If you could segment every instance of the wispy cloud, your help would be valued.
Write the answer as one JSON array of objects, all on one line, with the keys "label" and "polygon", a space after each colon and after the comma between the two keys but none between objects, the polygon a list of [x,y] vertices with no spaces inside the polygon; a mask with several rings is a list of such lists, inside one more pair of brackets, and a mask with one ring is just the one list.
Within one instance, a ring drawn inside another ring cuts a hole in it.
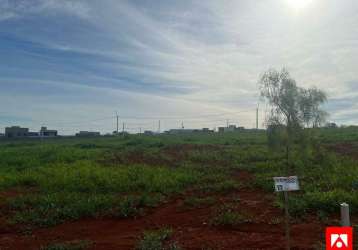
[{"label": "wispy cloud", "polygon": [[73,15],[78,17],[85,18],[89,17],[89,12],[90,8],[85,1],[75,0],[63,0],[59,1],[55,0],[0,0],[0,21],[15,18],[25,18],[32,15],[49,15],[66,14]]},{"label": "wispy cloud", "polygon": [[[354,100],[358,90],[354,88],[357,77],[355,60],[358,56],[358,35],[353,31],[358,28],[357,3],[352,0],[344,2],[337,0],[316,0],[304,10],[294,11],[285,0],[254,1],[246,0],[221,2],[217,1],[144,1],[90,0],[86,1],[26,0],[8,1],[0,0],[0,51],[2,55],[0,61],[4,67],[0,68],[0,84],[5,87],[0,95],[5,97],[15,90],[9,86],[18,86],[19,96],[17,102],[29,104],[28,114],[33,115],[43,114],[41,118],[51,120],[53,111],[62,113],[72,119],[80,116],[84,119],[95,115],[101,117],[100,109],[112,114],[119,105],[124,113],[157,115],[207,113],[242,111],[238,118],[243,125],[251,127],[254,122],[254,113],[245,110],[254,109],[258,100],[257,79],[261,73],[271,67],[287,67],[300,85],[308,87],[314,85],[327,91],[333,102],[326,107],[341,122],[358,122],[353,119],[341,119],[343,110],[354,109]],[[30,100],[44,100],[47,112],[39,105],[29,105]],[[70,105],[65,102],[68,96],[72,97]],[[86,98],[96,101],[89,104]],[[204,124],[191,124],[199,127]]]}]

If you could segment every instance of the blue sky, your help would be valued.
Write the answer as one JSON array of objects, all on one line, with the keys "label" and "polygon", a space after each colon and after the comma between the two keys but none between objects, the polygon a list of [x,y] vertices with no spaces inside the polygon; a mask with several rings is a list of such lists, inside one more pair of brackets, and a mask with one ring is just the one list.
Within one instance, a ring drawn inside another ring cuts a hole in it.
[{"label": "blue sky", "polygon": [[[213,1],[135,0],[130,1],[112,0],[0,0],[0,132],[6,126],[18,124],[37,130],[42,124],[57,129],[66,135],[80,129],[107,132],[114,130],[114,117],[116,110],[130,131],[156,128],[158,119],[162,120],[162,128],[177,128],[183,120],[186,127],[213,127],[226,124],[226,119],[251,128],[255,123],[255,110],[258,99],[257,81],[261,73],[271,67],[279,68],[286,67],[301,87],[317,86],[328,93],[329,101],[325,108],[331,115],[329,119],[340,124],[358,124],[358,74],[356,69],[358,53],[358,2],[354,0],[236,0]],[[265,115],[265,106],[261,104],[260,117],[262,123]]]}]

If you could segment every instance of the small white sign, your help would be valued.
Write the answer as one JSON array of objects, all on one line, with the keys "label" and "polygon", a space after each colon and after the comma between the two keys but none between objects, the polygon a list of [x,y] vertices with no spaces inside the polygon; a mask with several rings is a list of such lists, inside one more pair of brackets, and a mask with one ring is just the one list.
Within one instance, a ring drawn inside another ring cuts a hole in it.
[{"label": "small white sign", "polygon": [[288,177],[273,177],[275,184],[275,190],[276,192],[289,191],[296,191],[300,189],[299,186],[298,177],[296,176],[290,176]]}]

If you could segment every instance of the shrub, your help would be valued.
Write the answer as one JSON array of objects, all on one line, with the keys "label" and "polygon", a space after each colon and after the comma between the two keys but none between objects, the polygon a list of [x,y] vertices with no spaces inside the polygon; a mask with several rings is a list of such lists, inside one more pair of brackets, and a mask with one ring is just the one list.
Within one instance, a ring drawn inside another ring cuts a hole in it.
[{"label": "shrub", "polygon": [[174,242],[167,244],[165,244],[173,234],[173,230],[169,228],[163,228],[156,231],[148,231],[144,232],[142,237],[137,245],[136,249],[139,250],[178,250],[181,248],[177,245],[178,244]]},{"label": "shrub", "polygon": [[214,204],[216,202],[215,198],[211,197],[189,197],[184,200],[183,205],[189,207],[193,207],[193,208],[205,206]]},{"label": "shrub", "polygon": [[61,243],[57,243],[51,244],[45,247],[41,247],[40,250],[84,250],[90,247],[91,243],[88,241],[80,241],[78,242]]},{"label": "shrub", "polygon": [[245,223],[251,222],[251,220],[247,215],[240,213],[231,205],[226,204],[219,208],[217,213],[215,217],[213,218],[212,223],[213,225],[217,226],[221,225],[222,226],[233,226]]}]

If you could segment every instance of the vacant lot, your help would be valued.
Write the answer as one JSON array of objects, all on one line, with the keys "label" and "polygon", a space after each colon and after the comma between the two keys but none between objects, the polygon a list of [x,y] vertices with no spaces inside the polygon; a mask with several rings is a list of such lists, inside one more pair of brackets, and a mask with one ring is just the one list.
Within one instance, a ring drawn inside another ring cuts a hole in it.
[{"label": "vacant lot", "polygon": [[[2,141],[0,146],[0,249],[215,249],[282,248],[284,244],[284,227],[282,196],[273,192],[272,177],[285,175],[285,154],[268,150],[264,133],[248,131],[237,133],[183,136],[148,136],[138,135],[90,139],[77,139],[73,138],[39,141],[34,140]],[[318,137],[325,144],[304,154],[298,147],[292,154],[292,173],[300,177],[302,191],[290,194],[290,204],[292,231],[292,246],[302,249],[322,249],[324,241],[324,228],[328,225],[338,225],[339,203],[344,201],[350,203],[355,224],[358,213],[358,162],[354,158],[358,153],[358,129],[319,130]]]}]

